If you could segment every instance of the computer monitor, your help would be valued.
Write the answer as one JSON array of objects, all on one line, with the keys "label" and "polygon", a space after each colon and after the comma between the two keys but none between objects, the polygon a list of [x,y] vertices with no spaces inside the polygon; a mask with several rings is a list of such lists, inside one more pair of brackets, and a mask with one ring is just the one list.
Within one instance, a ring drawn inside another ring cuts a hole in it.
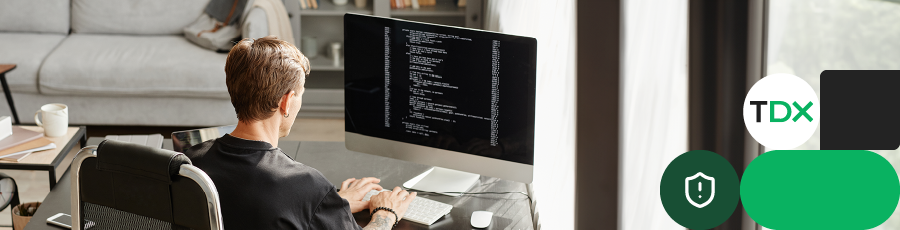
[{"label": "computer monitor", "polygon": [[347,148],[351,150],[434,166],[433,170],[405,183],[405,187],[426,191],[465,192],[478,178],[478,174],[529,183],[533,175],[537,39],[480,30],[347,13],[344,17],[345,69],[345,135]]}]

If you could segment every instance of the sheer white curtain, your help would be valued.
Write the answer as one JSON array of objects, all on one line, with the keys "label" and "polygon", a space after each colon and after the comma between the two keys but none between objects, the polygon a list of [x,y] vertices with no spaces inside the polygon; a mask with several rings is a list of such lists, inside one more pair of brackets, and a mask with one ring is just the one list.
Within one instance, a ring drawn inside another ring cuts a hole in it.
[{"label": "sheer white curtain", "polygon": [[[820,89],[820,73],[825,70],[893,70],[900,69],[900,34],[900,27],[895,26],[900,17],[900,1],[869,1],[769,0],[767,68],[767,74],[784,73],[794,74],[808,82],[821,99],[823,95]],[[872,229],[900,229],[900,207],[897,207],[892,216],[879,226]],[[900,170],[900,150],[875,150],[896,168]],[[808,141],[795,149],[820,149],[821,125]]]},{"label": "sheer white curtain", "polygon": [[621,229],[684,229],[670,218],[665,211],[660,200],[659,191],[660,179],[667,165],[680,154],[687,151],[688,134],[687,89],[687,32],[688,4],[686,0],[624,0],[624,47],[622,55],[624,62],[622,85],[622,131],[620,179],[620,215]]},{"label": "sheer white curtain", "polygon": [[504,33],[533,37],[537,39],[538,46],[537,57],[537,72],[535,142],[535,158],[533,187],[539,222],[549,229],[574,229],[574,129],[575,35],[574,0],[549,1],[535,0],[488,0],[487,29]]}]

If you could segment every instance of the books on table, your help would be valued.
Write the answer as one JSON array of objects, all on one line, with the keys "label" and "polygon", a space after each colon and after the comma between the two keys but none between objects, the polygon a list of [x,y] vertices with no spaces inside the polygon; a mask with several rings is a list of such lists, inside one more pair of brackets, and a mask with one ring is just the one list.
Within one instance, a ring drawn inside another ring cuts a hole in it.
[{"label": "books on table", "polygon": [[46,146],[53,143],[49,139],[41,137],[37,139],[15,146],[2,150],[0,150],[0,157],[11,154],[28,150],[39,148]]},{"label": "books on table", "polygon": [[23,127],[13,126],[12,129],[12,134],[4,139],[0,140],[0,152],[8,149],[34,140],[43,137],[43,133],[30,130],[22,128]]},{"label": "books on table", "polygon": [[[13,127],[21,129],[21,130],[14,130],[13,136],[20,135],[20,134],[30,138],[34,134],[32,133],[23,132],[22,130],[33,132],[38,134],[36,138],[26,142],[12,146],[1,146],[5,148],[0,151],[0,161],[8,161],[17,162],[34,152],[47,150],[56,148],[56,145],[48,139],[43,137],[40,133],[24,129],[17,127]],[[29,138],[22,138],[23,140],[27,140]]]},{"label": "books on table", "polygon": [[43,137],[43,133],[30,130],[17,126],[13,126],[11,135],[1,140],[0,141],[0,161],[8,161],[17,162],[34,152],[47,150],[56,148],[56,145],[50,140]]},{"label": "books on table", "polygon": [[[44,146],[12,153],[4,155],[0,155],[0,161],[5,161],[18,162],[24,158],[35,152],[53,149],[57,148],[56,147],[55,143],[50,142],[50,143]],[[45,138],[41,138],[41,139],[46,140]]]}]

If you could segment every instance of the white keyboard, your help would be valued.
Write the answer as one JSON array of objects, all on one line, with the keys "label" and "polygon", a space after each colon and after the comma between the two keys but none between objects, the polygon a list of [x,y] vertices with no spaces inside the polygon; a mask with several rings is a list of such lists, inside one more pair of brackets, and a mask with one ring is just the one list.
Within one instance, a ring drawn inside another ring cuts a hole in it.
[{"label": "white keyboard", "polygon": [[[405,214],[402,218],[404,220],[409,220],[409,221],[426,225],[431,225],[443,216],[449,214],[453,207],[454,206],[448,204],[421,197],[416,197],[410,204]],[[372,196],[381,192],[377,190],[372,190],[366,194],[362,201],[368,201]],[[381,190],[385,192],[390,190]]]}]

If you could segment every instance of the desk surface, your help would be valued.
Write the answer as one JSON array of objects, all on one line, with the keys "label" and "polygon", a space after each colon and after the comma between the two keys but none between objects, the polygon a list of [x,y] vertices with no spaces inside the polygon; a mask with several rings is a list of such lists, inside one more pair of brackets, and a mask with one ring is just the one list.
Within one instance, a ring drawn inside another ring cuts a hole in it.
[{"label": "desk surface", "polygon": [[[279,144],[283,151],[297,161],[315,168],[322,172],[331,183],[338,185],[347,178],[376,177],[381,179],[381,185],[386,188],[392,188],[429,169],[429,166],[346,150],[343,142],[304,142],[286,141]],[[495,213],[491,225],[486,229],[534,229],[528,200],[523,194],[469,195],[454,197],[421,194],[420,196],[453,205],[451,213],[429,226],[414,223],[407,221],[401,221],[396,229],[471,229],[469,219],[473,211],[490,211]],[[50,192],[26,229],[60,229],[45,224],[47,218],[59,212],[70,213],[70,186],[57,186]],[[491,192],[526,191],[525,184],[486,176],[482,176],[470,192]],[[368,223],[369,217],[365,211],[354,215],[358,223]],[[63,185],[71,184],[68,170],[58,182]],[[97,145],[103,138],[90,138],[88,145]],[[164,146],[171,148],[170,139],[169,144]],[[228,220],[223,220],[226,225]]]}]

